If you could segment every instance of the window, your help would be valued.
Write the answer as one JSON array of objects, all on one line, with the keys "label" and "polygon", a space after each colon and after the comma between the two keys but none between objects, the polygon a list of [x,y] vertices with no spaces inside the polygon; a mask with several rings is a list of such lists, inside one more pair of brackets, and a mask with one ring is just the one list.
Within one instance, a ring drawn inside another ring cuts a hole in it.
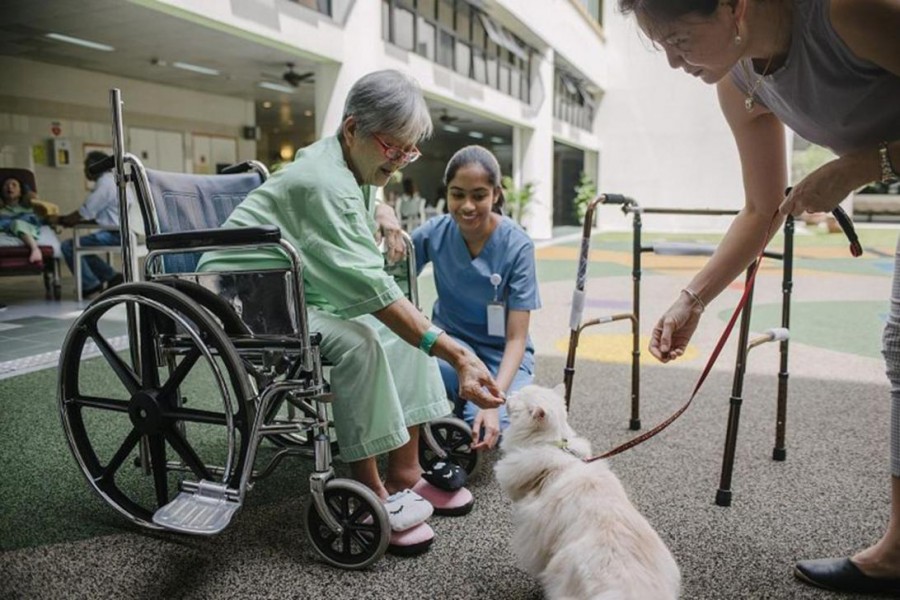
[{"label": "window", "polygon": [[414,50],[414,15],[411,11],[395,6],[393,14],[393,23],[394,43],[402,48],[409,50]]},{"label": "window", "polygon": [[292,0],[296,3],[328,16],[332,16],[332,4],[331,0]]},{"label": "window", "polygon": [[501,26],[480,10],[481,4],[476,5],[466,0],[382,0],[382,38],[397,46],[416,53],[434,62],[516,98],[526,103],[530,102],[530,74],[532,49],[513,34]]},{"label": "window", "polygon": [[455,29],[458,39],[466,41],[470,41],[470,26],[471,20],[469,11],[457,11],[456,16],[456,24]]},{"label": "window", "polygon": [[470,58],[471,52],[470,48],[467,44],[457,41],[455,45],[455,70],[462,75],[470,76]]},{"label": "window", "polygon": [[597,103],[593,93],[588,90],[586,85],[581,78],[564,69],[558,67],[555,72],[554,80],[554,116],[559,119],[583,129],[590,130],[592,127]]},{"label": "window", "polygon": [[473,49],[472,54],[472,66],[473,70],[472,77],[478,82],[486,84],[487,82],[487,77],[484,53],[481,50]]},{"label": "window", "polygon": [[602,0],[579,0],[581,4],[590,17],[594,19],[598,24],[602,25],[603,21],[603,4]]},{"label": "window", "polygon": [[439,0],[438,9],[438,21],[440,25],[452,31],[454,29],[455,23],[454,14],[455,16],[454,0]]},{"label": "window", "polygon": [[442,30],[439,33],[439,38],[440,42],[438,48],[438,64],[448,68],[452,69],[454,64],[454,39],[452,34]]},{"label": "window", "polygon": [[416,52],[432,61],[435,61],[436,55],[435,51],[436,47],[436,43],[435,38],[436,30],[434,25],[420,15],[417,19],[417,27]]}]

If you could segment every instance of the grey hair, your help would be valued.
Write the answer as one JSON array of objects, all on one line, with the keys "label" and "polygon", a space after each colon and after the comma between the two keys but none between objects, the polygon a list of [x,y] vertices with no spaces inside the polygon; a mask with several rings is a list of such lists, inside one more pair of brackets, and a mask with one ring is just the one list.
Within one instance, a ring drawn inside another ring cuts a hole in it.
[{"label": "grey hair", "polygon": [[412,144],[418,143],[431,136],[433,129],[431,118],[419,84],[415,79],[396,70],[383,70],[370,73],[364,76],[353,85],[345,102],[341,126],[338,131],[340,135],[344,122],[350,115],[355,118],[358,134],[367,135],[382,133]]}]

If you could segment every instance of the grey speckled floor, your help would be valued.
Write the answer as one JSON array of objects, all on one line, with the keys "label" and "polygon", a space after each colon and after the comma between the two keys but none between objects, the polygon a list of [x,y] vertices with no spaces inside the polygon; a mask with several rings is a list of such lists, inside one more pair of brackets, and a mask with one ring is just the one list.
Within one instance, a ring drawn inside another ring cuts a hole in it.
[{"label": "grey speckled floor", "polygon": [[[888,512],[887,442],[888,384],[828,383],[795,377],[791,382],[787,463],[770,461],[774,424],[775,377],[754,374],[747,376],[731,508],[714,506],[731,380],[727,373],[714,373],[692,409],[662,435],[612,460],[612,465],[641,509],[671,547],[683,571],[685,600],[831,598],[836,596],[798,584],[791,575],[792,562],[803,557],[844,555],[877,538]],[[88,598],[92,599],[219,598],[541,599],[539,585],[514,567],[507,541],[511,532],[510,509],[488,469],[471,484],[478,506],[468,517],[432,519],[438,537],[432,552],[412,560],[388,556],[367,572],[342,572],[316,562],[305,540],[301,522],[302,478],[283,469],[257,486],[266,487],[265,502],[254,500],[257,489],[250,493],[247,506],[224,533],[211,539],[138,532],[85,490],[74,518],[94,520],[120,528],[115,534],[0,553],[0,598]],[[630,436],[626,429],[627,367],[586,363],[576,375],[572,422],[600,451]],[[686,397],[696,372],[647,366],[643,372],[644,423],[649,426],[665,417]],[[563,361],[548,357],[540,363],[539,381],[557,384]],[[8,527],[28,527],[28,523],[4,524]]]}]

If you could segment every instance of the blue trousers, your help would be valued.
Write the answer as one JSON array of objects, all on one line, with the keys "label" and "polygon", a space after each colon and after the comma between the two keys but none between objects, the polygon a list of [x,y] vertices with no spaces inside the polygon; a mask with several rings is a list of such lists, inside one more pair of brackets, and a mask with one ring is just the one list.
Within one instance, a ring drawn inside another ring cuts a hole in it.
[{"label": "blue trousers", "polygon": [[[81,257],[81,269],[82,289],[86,291],[95,289],[113,277],[118,273],[111,266],[97,255],[89,255]],[[81,246],[108,246],[121,245],[119,232],[105,231],[100,231],[80,238]],[[74,274],[74,240],[66,240],[61,245],[61,250],[70,269]]]}]

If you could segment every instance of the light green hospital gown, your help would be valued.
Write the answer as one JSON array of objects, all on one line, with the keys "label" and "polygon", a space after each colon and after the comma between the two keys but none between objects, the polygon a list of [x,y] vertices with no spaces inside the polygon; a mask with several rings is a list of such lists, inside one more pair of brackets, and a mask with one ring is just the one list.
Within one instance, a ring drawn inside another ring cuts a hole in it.
[{"label": "light green hospital gown", "polygon": [[[359,186],[344,160],[338,137],[329,137],[299,151],[291,164],[282,168],[250,195],[236,208],[223,226],[234,227],[273,224],[279,226],[283,237],[297,249],[303,261],[303,278],[310,330],[322,333],[321,352],[333,366],[329,378],[335,398],[333,406],[334,424],[343,460],[355,461],[400,447],[409,440],[407,428],[448,414],[450,410],[436,361],[399,338],[371,314],[404,296],[401,290],[383,268],[383,258],[374,241],[374,187]],[[290,267],[290,261],[274,248],[205,253],[198,268],[202,271],[258,270]]]}]

